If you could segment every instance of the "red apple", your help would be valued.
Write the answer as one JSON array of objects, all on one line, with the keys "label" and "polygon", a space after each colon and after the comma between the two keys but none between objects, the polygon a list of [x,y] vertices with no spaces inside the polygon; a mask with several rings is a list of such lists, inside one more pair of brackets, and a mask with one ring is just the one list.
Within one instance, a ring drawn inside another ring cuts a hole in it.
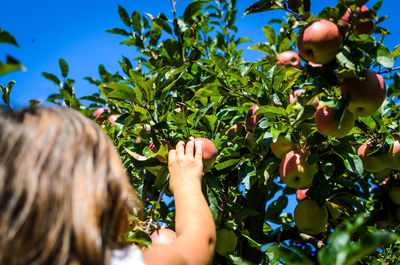
[{"label": "red apple", "polygon": [[314,235],[318,234],[324,231],[328,218],[328,209],[324,206],[320,207],[315,200],[308,199],[299,202],[296,207],[294,211],[294,219],[296,227],[302,232],[307,234]]},{"label": "red apple", "polygon": [[121,116],[117,114],[112,114],[114,115],[110,115],[108,118],[108,119],[112,125],[113,126],[115,125],[115,121]]},{"label": "red apple", "polygon": [[400,170],[400,136],[396,134],[393,135],[395,141],[394,142],[392,148],[387,156],[386,155],[388,166],[389,168],[395,170]]},{"label": "red apple", "polygon": [[[296,89],[291,95],[290,93],[288,101],[291,105],[292,104],[296,103],[297,99],[297,97],[307,91],[304,89]],[[311,104],[313,106],[316,108],[318,107],[319,103],[319,99],[316,97],[315,97]]]},{"label": "red apple", "polygon": [[299,68],[301,67],[301,63],[299,55],[296,52],[292,51],[284,51],[277,56],[278,62],[276,63],[280,66],[284,66],[289,67]]},{"label": "red apple", "polygon": [[[346,32],[350,29],[350,25],[355,23],[355,19],[359,20],[362,19],[366,19],[368,15],[368,10],[369,10],[364,4],[361,8],[359,7],[356,8],[356,12],[353,16],[353,14],[350,8],[348,8],[346,12],[339,22],[339,24],[343,26],[344,33],[345,32]],[[362,34],[366,34],[370,35],[371,34],[373,30],[374,24],[372,20],[370,20],[363,22],[359,23],[354,27],[353,31],[354,35],[358,36]]]},{"label": "red apple", "polygon": [[262,114],[260,114],[253,116],[254,114],[257,110],[259,108],[258,105],[253,105],[249,110],[246,116],[246,127],[248,131],[252,131],[255,129],[256,125],[261,118],[262,118]]},{"label": "red apple", "polygon": [[105,119],[105,117],[99,117],[102,113],[107,112],[110,110],[106,107],[101,107],[103,108],[99,108],[94,111],[93,115],[97,124],[101,125]]},{"label": "red apple", "polygon": [[237,245],[238,240],[236,235],[234,231],[226,229],[221,229],[217,231],[217,237],[215,249],[217,253],[223,256],[229,255],[229,254],[233,253]]},{"label": "red apple", "polygon": [[341,92],[343,97],[348,103],[348,110],[357,116],[364,117],[369,116],[373,114],[377,111],[384,101],[386,97],[386,88],[385,83],[381,75],[378,74],[371,70],[366,70],[366,77],[363,81],[356,78],[347,78],[342,81],[341,86]]},{"label": "red apple", "polygon": [[323,67],[323,64],[320,64],[314,63],[310,61],[309,60],[308,65],[309,65],[314,68],[318,68]]},{"label": "red apple", "polygon": [[302,149],[298,150],[293,150],[287,153],[283,158],[281,162],[279,170],[280,176],[283,182],[288,186],[292,188],[299,189],[304,189],[311,186],[314,174],[317,173],[319,167],[317,163],[311,164],[311,165],[306,162],[308,155],[306,151]]},{"label": "red apple", "polygon": [[357,151],[357,154],[361,159],[363,163],[364,170],[370,172],[376,173],[380,172],[388,168],[387,161],[385,155],[371,156],[367,156],[373,151],[370,149],[372,142],[366,142],[359,147]]},{"label": "red apple", "polygon": [[276,141],[272,142],[270,146],[272,152],[277,158],[282,159],[290,150],[294,149],[295,145],[291,142],[290,137],[290,136],[279,135]]},{"label": "red apple", "polygon": [[306,199],[310,199],[310,197],[305,194],[307,193],[308,189],[298,189],[296,192],[296,197],[297,201],[301,201]]},{"label": "red apple", "polygon": [[300,56],[304,58],[307,61],[311,61],[317,64],[325,64],[335,59],[337,53],[341,50],[343,43],[343,37],[336,24],[328,20],[319,20],[310,23],[303,29],[298,38],[298,48]]},{"label": "red apple", "polygon": [[315,121],[318,132],[324,135],[339,138],[346,136],[353,127],[355,122],[355,116],[346,109],[341,125],[339,130],[339,125],[336,120],[335,113],[336,115],[336,108],[331,108],[327,106],[319,106],[316,111],[315,116]]},{"label": "red apple", "polygon": [[168,245],[172,243],[176,240],[177,237],[176,232],[170,229],[166,228],[162,228],[158,230],[153,232],[150,236],[151,240],[153,244],[157,244]]},{"label": "red apple", "polygon": [[[168,142],[163,140],[161,140],[161,144],[164,146],[167,146],[168,150],[169,151],[175,148]],[[153,153],[157,153],[158,152],[158,148],[156,147],[154,143],[150,143],[149,146],[148,146],[151,151],[153,151]],[[165,162],[167,161],[166,157],[159,155],[154,156],[161,162]]]},{"label": "red apple", "polygon": [[203,171],[205,172],[209,170],[213,165],[218,155],[218,152],[215,146],[212,141],[206,138],[195,138],[194,140],[196,144],[196,142],[200,142],[202,145],[203,166]]}]

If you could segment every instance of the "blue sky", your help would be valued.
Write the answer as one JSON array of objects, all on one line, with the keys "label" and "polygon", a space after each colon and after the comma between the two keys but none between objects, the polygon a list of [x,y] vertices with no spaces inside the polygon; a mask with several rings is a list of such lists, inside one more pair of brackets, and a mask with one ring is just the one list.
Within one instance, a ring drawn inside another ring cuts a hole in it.
[{"label": "blue sky", "polygon": [[[16,80],[14,91],[11,96],[12,102],[19,107],[28,104],[29,99],[45,100],[48,95],[56,91],[56,86],[42,77],[41,72],[49,72],[59,75],[58,64],[59,58],[63,58],[68,62],[70,69],[69,77],[76,80],[75,86],[78,96],[86,95],[96,91],[96,87],[82,79],[87,76],[98,78],[98,65],[103,64],[112,72],[120,70],[118,62],[122,55],[132,59],[138,55],[135,49],[119,44],[124,38],[117,35],[106,33],[105,30],[117,27],[125,28],[119,17],[117,9],[119,4],[130,12],[137,10],[155,15],[161,12],[172,18],[171,4],[169,0],[130,1],[126,0],[113,1],[109,0],[68,0],[51,1],[47,0],[36,1],[20,0],[1,0],[0,7],[2,20],[0,26],[15,36],[21,48],[0,44],[0,58],[3,62],[7,53],[21,61],[27,68],[27,72],[16,72],[0,77],[0,85],[6,85],[9,80]],[[239,12],[237,23],[239,29],[238,36],[251,38],[252,42],[241,45],[245,50],[244,55],[248,61],[254,61],[263,55],[259,52],[248,50],[247,47],[253,44],[266,41],[261,28],[272,18],[278,18],[285,16],[285,12],[280,10],[250,15],[243,17],[243,11],[257,0],[239,0],[238,5]],[[391,49],[400,42],[400,17],[397,13],[400,6],[397,0],[385,0],[379,15],[389,15],[391,19],[381,24],[392,32],[392,36],[387,37],[385,44]],[[312,12],[318,12],[325,6],[332,6],[336,5],[336,0],[312,0]],[[183,13],[184,8],[192,0],[178,0],[177,5],[177,11],[178,15]],[[373,0],[367,5],[371,6],[377,1]]]}]

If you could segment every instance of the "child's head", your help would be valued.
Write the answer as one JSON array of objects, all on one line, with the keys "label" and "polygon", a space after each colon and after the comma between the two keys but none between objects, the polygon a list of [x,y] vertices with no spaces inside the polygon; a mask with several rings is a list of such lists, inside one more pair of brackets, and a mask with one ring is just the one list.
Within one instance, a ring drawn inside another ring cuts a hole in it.
[{"label": "child's head", "polygon": [[128,212],[138,205],[138,201],[128,181],[122,165],[111,141],[93,122],[76,112],[68,109],[52,107],[34,107],[14,112],[0,113],[0,264],[67,264],[73,261],[83,264],[102,264],[106,262],[110,249],[118,247],[118,237],[122,229],[126,228]]}]

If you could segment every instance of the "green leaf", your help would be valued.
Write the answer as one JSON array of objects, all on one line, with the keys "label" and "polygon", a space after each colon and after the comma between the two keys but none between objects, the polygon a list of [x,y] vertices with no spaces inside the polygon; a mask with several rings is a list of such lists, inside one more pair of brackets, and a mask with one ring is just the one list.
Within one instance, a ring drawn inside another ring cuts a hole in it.
[{"label": "green leaf", "polygon": [[272,114],[280,116],[287,116],[286,110],[281,107],[267,106],[262,106],[257,109],[257,110],[254,114],[254,115],[261,114]]},{"label": "green leaf", "polygon": [[221,170],[229,167],[238,163],[241,159],[232,159],[222,162],[219,163],[214,166],[217,170]]},{"label": "green leaf", "polygon": [[380,44],[377,49],[377,60],[383,67],[388,68],[393,68],[394,62],[394,58],[393,60],[392,54],[389,49],[385,46],[381,44]]},{"label": "green leaf", "polygon": [[125,36],[130,36],[130,35],[126,30],[118,28],[114,28],[110,30],[106,30],[106,32],[110,33],[117,34]]},{"label": "green leaf", "polygon": [[365,117],[359,117],[357,118],[371,129],[376,129],[377,127],[375,120],[372,117],[369,116]]},{"label": "green leaf", "polygon": [[0,62],[0,76],[1,76],[8,73],[19,70],[25,70],[25,67],[21,64],[15,59],[10,56],[7,56],[6,59],[6,63],[4,63]]},{"label": "green leaf", "polygon": [[357,58],[353,57],[349,47],[345,46],[344,46],[342,50],[336,55],[337,59],[346,67],[352,70],[356,70],[356,65],[358,62]]},{"label": "green leaf", "polygon": [[265,26],[263,27],[262,28],[262,29],[264,33],[269,44],[274,44],[276,40],[276,34],[272,26]]},{"label": "green leaf", "polygon": [[350,152],[347,150],[339,149],[341,150],[335,150],[335,153],[342,158],[346,168],[352,172],[357,174],[362,175],[363,173],[363,166],[362,162],[360,158],[357,154]]},{"label": "green leaf", "polygon": [[139,34],[141,30],[141,25],[140,21],[141,19],[140,12],[138,11],[134,11],[131,15],[131,21],[134,31],[138,32]]},{"label": "green leaf", "polygon": [[298,249],[297,248],[284,246],[283,244],[273,244],[267,248],[267,252],[272,252],[283,260],[285,264],[298,265],[313,265],[314,263],[304,254]]},{"label": "green leaf", "polygon": [[210,2],[211,1],[197,1],[189,4],[186,8],[183,15],[184,21],[188,23],[193,20],[193,18],[199,14],[203,6]]},{"label": "green leaf", "polygon": [[378,230],[373,233],[369,233],[363,234],[360,241],[354,246],[350,248],[346,261],[344,264],[349,265],[355,264],[363,258],[370,254],[374,252],[378,249],[390,244],[400,239],[400,237],[394,233],[386,231],[380,231]]},{"label": "green leaf", "polygon": [[242,236],[246,238],[250,246],[254,248],[261,249],[262,245],[262,244],[259,243],[254,240],[248,235],[246,233],[242,233]]},{"label": "green leaf", "polygon": [[0,28],[0,43],[6,43],[14,45],[18,47],[20,47],[19,46],[15,38],[8,32]]},{"label": "green leaf", "polygon": [[248,261],[245,260],[241,257],[230,255],[229,254],[229,259],[231,260],[233,264],[238,265],[253,265],[255,264]]},{"label": "green leaf", "polygon": [[396,59],[399,55],[400,57],[400,45],[397,45],[394,49],[392,53],[393,60],[394,59]]},{"label": "green leaf", "polygon": [[128,84],[120,83],[113,83],[109,84],[102,84],[101,87],[105,87],[110,88],[113,90],[111,92],[107,93],[106,97],[124,100],[134,101],[135,95],[135,93],[133,87],[129,86]]},{"label": "green leaf", "polygon": [[267,219],[272,220],[277,220],[282,212],[282,210],[286,208],[288,204],[288,200],[287,196],[283,195],[269,205],[266,212]]},{"label": "green leaf", "polygon": [[274,49],[267,43],[259,43],[254,45],[253,45],[248,48],[251,50],[256,50],[264,53],[271,54],[276,54],[275,49]]},{"label": "green leaf", "polygon": [[54,84],[59,85],[61,84],[60,80],[57,78],[58,77],[50,73],[42,72],[42,76],[49,80],[53,82]]},{"label": "green leaf", "polygon": [[131,22],[129,16],[129,14],[127,12],[122,6],[118,5],[118,12],[121,19],[124,23],[125,25],[129,27],[131,26]]},{"label": "green leaf", "polygon": [[212,60],[219,69],[223,72],[227,69],[228,63],[225,57],[219,54],[215,53],[211,54],[211,56]]},{"label": "green leaf", "polygon": [[62,75],[64,78],[67,77],[69,70],[69,69],[68,65],[64,59],[60,58],[59,60],[59,64],[61,71]]},{"label": "green leaf", "polygon": [[30,101],[29,99],[30,107],[39,105],[43,102],[41,101],[39,101],[37,100],[31,99]]},{"label": "green leaf", "polygon": [[283,0],[260,0],[251,6],[246,9],[244,13],[244,16],[250,14],[262,12],[275,9],[284,9],[287,7],[286,6]]}]

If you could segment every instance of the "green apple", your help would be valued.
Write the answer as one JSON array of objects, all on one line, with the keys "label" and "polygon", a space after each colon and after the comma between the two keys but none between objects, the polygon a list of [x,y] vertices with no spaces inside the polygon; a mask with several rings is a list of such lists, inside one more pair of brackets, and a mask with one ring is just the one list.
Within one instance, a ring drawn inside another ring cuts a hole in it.
[{"label": "green apple", "polygon": [[328,218],[328,209],[324,206],[320,207],[316,201],[311,199],[306,199],[308,200],[303,200],[299,202],[295,208],[294,213],[294,221],[297,228],[302,232],[307,234],[314,235],[318,234],[324,231]]},{"label": "green apple", "polygon": [[302,149],[298,150],[292,150],[285,155],[282,160],[280,166],[279,170],[280,176],[283,182],[288,186],[292,188],[299,189],[304,189],[311,186],[314,174],[317,173],[319,168],[317,163],[310,164],[306,161],[308,157],[308,154],[305,150]]},{"label": "green apple", "polygon": [[377,172],[374,173],[374,175],[375,179],[379,181],[380,182],[384,181],[389,175],[390,177],[391,171],[391,169],[389,168],[387,168],[381,171]]},{"label": "green apple", "polygon": [[325,64],[335,59],[338,52],[342,49],[343,41],[343,37],[336,24],[328,20],[318,20],[310,23],[302,30],[298,38],[298,48],[300,56],[307,61],[311,61],[316,64]]},{"label": "green apple", "polygon": [[340,86],[341,90],[342,97],[348,102],[348,110],[357,116],[364,117],[369,116],[373,114],[377,111],[384,101],[386,97],[386,88],[384,80],[382,76],[378,74],[371,70],[367,70],[366,75],[364,80],[360,80],[357,78],[347,78],[342,81]]},{"label": "green apple", "polygon": [[389,196],[392,201],[397,205],[400,205],[400,186],[395,185],[391,184],[389,187]]},{"label": "green apple", "polygon": [[339,123],[337,123],[335,115],[337,110],[334,108],[320,105],[317,109],[315,115],[315,121],[318,132],[324,135],[339,138],[341,138],[347,135],[353,127],[355,123],[355,117],[353,114],[346,110],[339,129]]},{"label": "green apple", "polygon": [[381,172],[387,169],[388,167],[388,162],[385,156],[386,155],[368,156],[372,151],[370,148],[372,143],[371,141],[370,141],[363,144],[359,147],[357,151],[357,155],[359,156],[363,163],[364,170],[369,172],[376,173]]},{"label": "green apple", "polygon": [[236,235],[234,231],[227,229],[221,229],[217,231],[217,237],[215,249],[217,253],[223,256],[229,255],[229,254],[233,253],[237,245],[238,240]]},{"label": "green apple", "polygon": [[290,139],[290,136],[288,135],[279,135],[276,141],[273,141],[270,146],[272,152],[277,158],[282,159],[290,150],[294,149],[295,146]]}]

